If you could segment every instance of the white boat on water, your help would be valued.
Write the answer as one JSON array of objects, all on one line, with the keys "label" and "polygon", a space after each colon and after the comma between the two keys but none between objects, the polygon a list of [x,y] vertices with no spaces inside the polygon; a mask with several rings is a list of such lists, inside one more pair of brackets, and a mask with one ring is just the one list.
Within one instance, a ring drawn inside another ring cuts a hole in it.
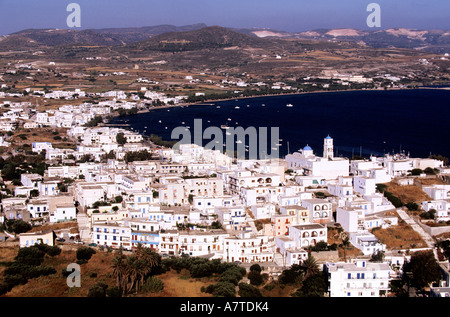
[{"label": "white boat on water", "polygon": [[293,105],[291,104],[287,104],[286,107],[293,107]]},{"label": "white boat on water", "polygon": [[238,106],[236,106],[235,109],[240,109],[240,107]]},{"label": "white boat on water", "polygon": [[226,125],[221,125],[221,129],[228,129],[230,128]]}]

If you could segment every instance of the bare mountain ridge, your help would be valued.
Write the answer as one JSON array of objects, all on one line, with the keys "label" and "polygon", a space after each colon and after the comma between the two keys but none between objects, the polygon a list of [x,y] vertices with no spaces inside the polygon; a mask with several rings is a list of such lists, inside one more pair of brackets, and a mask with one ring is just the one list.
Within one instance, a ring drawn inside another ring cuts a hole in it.
[{"label": "bare mountain ridge", "polygon": [[272,38],[297,39],[320,39],[340,41],[354,42],[366,45],[375,48],[384,48],[393,47],[397,48],[420,49],[437,53],[444,53],[450,51],[450,31],[442,30],[422,30],[402,28],[394,28],[383,30],[360,30],[347,28],[341,29],[319,29],[296,33],[292,33],[281,31],[266,29],[268,30],[254,30],[250,32],[258,36]]},{"label": "bare mountain ridge", "polygon": [[[239,39],[236,35],[224,36],[225,29],[260,39],[297,39],[326,40],[357,43],[376,48],[385,48],[390,47],[414,49],[418,49],[440,53],[450,52],[450,31],[440,30],[419,30],[400,28],[381,30],[359,30],[350,28],[342,29],[320,29],[301,32],[288,32],[266,28],[234,28],[208,27],[202,23],[183,26],[163,25],[140,27],[76,30],[68,29],[29,29],[14,33],[0,38],[0,49],[28,49],[43,46],[53,46],[79,44],[105,46],[119,46],[132,44],[136,47],[142,45],[152,47],[152,43],[147,41],[156,36],[177,38],[176,33],[187,33],[182,35],[191,38],[190,42],[202,42],[205,46],[207,42],[211,44],[217,39],[217,46],[226,46],[233,42],[240,44],[248,42],[252,45],[258,45],[262,42],[253,41],[248,38]],[[207,29],[198,39],[192,38],[197,35],[196,30]],[[185,49],[193,49],[192,45],[186,45]],[[210,34],[216,30],[219,34]]]},{"label": "bare mountain ridge", "polygon": [[0,49],[27,49],[42,46],[51,47],[55,46],[79,44],[99,46],[120,46],[145,40],[153,36],[169,32],[182,32],[200,29],[207,26],[204,24],[200,23],[187,26],[162,25],[142,27],[118,28],[92,29],[83,30],[65,29],[27,29],[4,36],[0,37]]},{"label": "bare mountain ridge", "polygon": [[223,48],[237,46],[241,48],[248,47],[266,47],[272,45],[270,44],[280,41],[277,39],[263,39],[253,35],[248,35],[240,32],[236,32],[227,28],[216,26],[212,26],[185,32],[170,32],[157,35],[146,40],[127,45],[127,47],[147,50],[166,51],[190,51],[202,49],[206,49]]}]

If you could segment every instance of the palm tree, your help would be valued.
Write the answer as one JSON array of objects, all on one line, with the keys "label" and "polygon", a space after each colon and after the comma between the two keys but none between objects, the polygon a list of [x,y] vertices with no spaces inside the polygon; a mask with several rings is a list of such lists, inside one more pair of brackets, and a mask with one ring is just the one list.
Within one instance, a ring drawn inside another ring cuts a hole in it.
[{"label": "palm tree", "polygon": [[318,264],[315,258],[309,254],[308,258],[307,259],[303,261],[302,266],[305,271],[305,279],[312,275],[319,273],[319,269]]},{"label": "palm tree", "polygon": [[134,255],[125,256],[121,252],[113,261],[113,274],[116,278],[117,285],[122,291],[124,295],[135,289],[136,293],[144,282],[146,277],[151,273],[153,268],[159,266],[161,259],[160,255],[153,250],[142,246],[142,244],[138,244]]},{"label": "palm tree", "polygon": [[125,260],[124,256],[120,255],[122,256],[117,256],[114,258],[112,268],[113,266],[113,275],[116,279],[117,286],[122,292],[124,295],[126,292],[126,288],[128,281],[129,267],[127,263]]}]

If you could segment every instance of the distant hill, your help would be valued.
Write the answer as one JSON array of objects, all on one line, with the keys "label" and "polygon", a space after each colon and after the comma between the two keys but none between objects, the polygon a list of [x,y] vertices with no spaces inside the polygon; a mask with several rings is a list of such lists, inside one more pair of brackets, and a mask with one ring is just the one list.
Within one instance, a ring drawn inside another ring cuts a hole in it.
[{"label": "distant hill", "polygon": [[181,32],[199,29],[206,27],[205,23],[182,26],[163,25],[129,28],[116,28],[94,29],[81,30],[67,29],[28,29],[0,37],[0,49],[8,49],[15,50],[35,48],[41,46],[54,47],[52,46],[80,44],[99,46],[114,46],[123,45],[140,41],[147,39],[153,36],[169,32]]},{"label": "distant hill", "polygon": [[159,51],[192,51],[202,49],[209,49],[230,47],[237,46],[241,48],[248,46],[254,47],[267,46],[270,41],[242,33],[233,31],[227,28],[216,26],[211,26],[196,30],[184,32],[170,32],[157,35],[146,40],[127,45],[128,47],[137,49]]},{"label": "distant hill", "polygon": [[444,53],[450,51],[450,31],[440,30],[420,30],[401,28],[395,28],[383,30],[360,30],[348,28],[346,29],[320,29],[297,33],[292,33],[267,29],[249,29],[240,31],[253,34],[259,37],[270,38],[299,39],[328,39],[332,40],[354,42],[376,48],[385,48],[389,47],[415,49],[419,49],[437,53]]},{"label": "distant hill", "polygon": [[[193,50],[200,48],[227,47],[245,45],[257,47],[271,43],[267,41],[263,44],[262,40],[300,39],[307,40],[329,40],[333,41],[355,43],[375,48],[387,48],[392,47],[422,50],[437,53],[450,53],[450,31],[442,30],[418,30],[402,28],[395,28],[383,30],[360,30],[348,28],[334,29],[320,29],[301,32],[288,32],[266,28],[228,28],[216,26],[207,26],[202,23],[183,26],[162,25],[139,27],[92,29],[85,30],[63,29],[29,29],[0,37],[0,50],[20,50],[65,45],[82,44],[94,46],[124,46],[162,51]],[[177,33],[183,33],[177,38]]]},{"label": "distant hill", "polygon": [[183,26],[165,25],[161,25],[140,27],[118,28],[111,28],[99,29],[93,30],[97,33],[116,38],[119,38],[123,42],[127,44],[145,40],[151,37],[165,33],[172,32],[183,32],[196,30],[201,29],[207,27],[207,25],[203,23],[199,23],[197,24],[187,25]]},{"label": "distant hill", "polygon": [[30,43],[34,43],[45,46],[52,46],[72,44],[85,44],[107,46],[124,44],[120,38],[105,34],[100,33],[93,30],[83,30],[61,29],[27,29],[7,36],[10,40],[17,39],[21,42]]}]

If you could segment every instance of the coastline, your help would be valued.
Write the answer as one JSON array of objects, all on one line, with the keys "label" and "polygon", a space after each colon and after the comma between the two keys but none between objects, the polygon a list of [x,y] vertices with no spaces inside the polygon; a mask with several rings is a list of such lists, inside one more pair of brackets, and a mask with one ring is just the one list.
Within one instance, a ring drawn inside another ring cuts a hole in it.
[{"label": "coastline", "polygon": [[395,91],[404,90],[425,89],[446,90],[450,90],[450,87],[445,88],[420,87],[415,88],[400,88],[378,89],[358,89],[336,90],[320,91],[300,92],[296,92],[275,94],[271,94],[250,96],[238,96],[233,98],[229,98],[206,100],[201,102],[191,103],[181,103],[173,105],[169,105],[154,107],[147,109],[139,111],[137,114],[147,113],[153,110],[172,108],[180,107],[199,106],[209,106],[213,105],[217,102],[251,99],[271,97],[280,96],[289,96],[313,94],[325,94],[329,93],[350,92],[377,91]]}]

